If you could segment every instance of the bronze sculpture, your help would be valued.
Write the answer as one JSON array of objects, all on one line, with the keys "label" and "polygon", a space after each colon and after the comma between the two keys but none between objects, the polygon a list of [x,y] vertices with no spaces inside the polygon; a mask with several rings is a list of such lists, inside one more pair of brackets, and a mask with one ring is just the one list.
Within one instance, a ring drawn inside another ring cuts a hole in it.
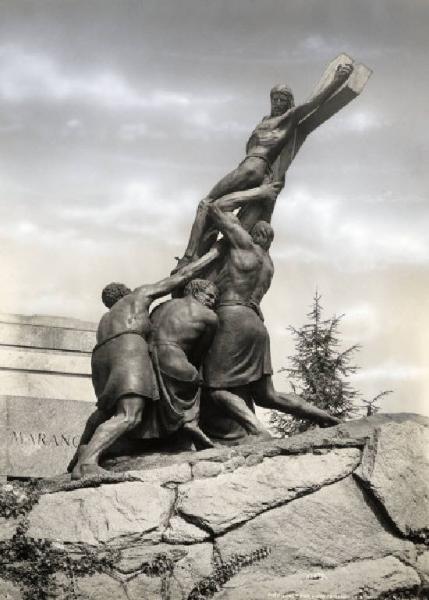
[{"label": "bronze sculpture", "polygon": [[252,133],[246,144],[246,155],[243,161],[236,168],[221,179],[212,189],[205,200],[199,205],[186,250],[183,257],[178,263],[178,267],[187,264],[207,250],[213,237],[209,236],[204,245],[200,245],[207,226],[207,205],[230,193],[258,187],[265,181],[273,179],[273,165],[286,145],[294,139],[298,124],[327,100],[349,77],[353,69],[353,64],[339,64],[331,82],[306,102],[295,107],[293,95],[289,87],[285,85],[277,85],[270,91],[271,107],[270,116],[265,116]]},{"label": "bronze sculpture", "polygon": [[[143,439],[166,436],[177,430],[187,431],[199,447],[213,447],[213,438],[225,442],[244,433],[262,436],[269,435],[253,412],[255,404],[313,420],[324,426],[336,424],[338,419],[302,401],[294,394],[282,394],[275,390],[272,381],[269,334],[263,322],[260,303],[270,286],[274,268],[268,251],[274,236],[270,222],[277,198],[283,187],[286,172],[308,134],[359,94],[370,76],[370,70],[341,54],[327,68],[309,101],[295,107],[292,93],[286,85],[275,86],[271,91],[271,113],[258,124],[248,140],[245,158],[238,167],[221,179],[199,205],[185,253],[170,277],[152,286],[144,286],[124,296],[100,322],[98,342],[93,355],[93,379],[100,409],[90,417],[82,437],[78,460],[72,461],[73,477],[100,472],[99,455],[124,433]],[[213,310],[217,292],[214,283],[192,284],[183,292],[182,286],[198,273],[216,284],[220,295],[216,316]],[[179,296],[156,307],[149,320],[149,306],[154,299],[170,292]],[[216,242],[220,231],[224,238]]]},{"label": "bronze sculpture", "polygon": [[140,421],[146,405],[159,399],[159,392],[151,359],[149,346],[152,326],[149,316],[149,308],[153,301],[169,293],[176,287],[188,281],[206,265],[206,259],[203,258],[174,275],[166,278],[152,285],[144,285],[132,291],[122,284],[111,284],[103,290],[102,298],[109,311],[102,318],[97,329],[97,342],[92,355],[92,378],[97,401],[97,410],[87,424],[78,449],[77,458],[69,466],[73,478],[79,478],[83,475],[100,473],[104,471],[98,464],[100,455],[124,434],[136,428]]}]

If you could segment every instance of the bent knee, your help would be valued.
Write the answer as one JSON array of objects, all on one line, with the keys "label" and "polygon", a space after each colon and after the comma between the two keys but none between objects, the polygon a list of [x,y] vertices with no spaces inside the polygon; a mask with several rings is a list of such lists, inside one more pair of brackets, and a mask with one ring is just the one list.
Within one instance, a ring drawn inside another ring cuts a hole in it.
[{"label": "bent knee", "polygon": [[246,160],[242,166],[246,178],[247,184],[251,187],[255,187],[261,184],[266,174],[267,167],[265,162],[261,159],[251,157]]}]

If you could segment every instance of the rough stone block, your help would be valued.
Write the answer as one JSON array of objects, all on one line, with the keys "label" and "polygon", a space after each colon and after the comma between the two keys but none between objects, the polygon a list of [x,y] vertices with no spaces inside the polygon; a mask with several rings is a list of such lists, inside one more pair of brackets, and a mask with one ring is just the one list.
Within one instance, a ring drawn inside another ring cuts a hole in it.
[{"label": "rough stone block", "polygon": [[18,586],[14,585],[10,582],[0,578],[0,600],[24,600],[24,597]]},{"label": "rough stone block", "polygon": [[89,600],[129,600],[129,597],[127,596],[123,585],[108,575],[102,573],[78,579],[77,586],[80,593]]},{"label": "rough stone block", "polygon": [[342,449],[332,451],[322,457],[309,454],[301,456],[280,456],[267,459],[252,467],[241,467],[231,473],[222,474],[215,478],[196,480],[180,486],[177,506],[178,512],[191,517],[202,523],[203,527],[208,528],[215,533],[220,533],[239,523],[243,522],[268,509],[284,503],[306,493],[312,492],[349,474],[359,465],[361,452],[357,449]]},{"label": "rough stone block", "polygon": [[38,504],[34,507],[29,515],[30,526],[28,536],[36,538],[45,538],[58,541],[94,544],[113,541],[122,536],[142,534],[156,530],[161,531],[166,527],[174,499],[174,492],[154,484],[139,482],[129,482],[117,484],[106,485],[93,489],[81,489],[69,492],[62,492],[42,496]]},{"label": "rough stone block", "polygon": [[208,533],[200,528],[186,521],[180,517],[175,516],[170,519],[169,525],[163,535],[163,541],[174,544],[195,543],[205,541],[210,537]]},{"label": "rough stone block", "polygon": [[133,470],[127,471],[129,475],[141,481],[163,484],[170,483],[174,484],[177,483],[184,483],[190,481],[192,478],[192,474],[190,464],[186,463],[164,466],[157,468],[149,468],[145,470]]},{"label": "rough stone block", "polygon": [[420,582],[416,572],[411,568],[403,564],[396,558],[390,556],[377,560],[370,560],[354,563],[321,573],[304,571],[288,577],[269,577],[262,578],[246,570],[226,584],[224,590],[213,597],[217,600],[260,600],[264,598],[281,598],[293,600],[324,599],[348,600],[388,598],[396,598],[395,592],[411,591],[416,593]]},{"label": "rough stone block", "polygon": [[416,569],[420,576],[425,589],[429,590],[429,550],[427,550],[418,556],[416,564]]},{"label": "rough stone block", "polygon": [[310,495],[295,500],[281,507],[268,511],[239,527],[218,538],[218,547],[225,561],[234,554],[246,554],[264,546],[271,547],[270,557],[250,567],[256,572],[286,575],[317,568],[326,569],[338,567],[353,561],[381,558],[389,554],[402,558],[407,562],[414,562],[416,558],[416,550],[411,542],[396,537],[372,510],[366,494],[351,476],[332,485],[328,485]]},{"label": "rough stone block", "polygon": [[429,430],[418,424],[409,422],[401,425],[395,424],[387,424],[375,430],[373,437],[364,450],[362,463],[356,473],[383,505],[393,522],[404,535],[429,538]]},{"label": "rough stone block", "polygon": [[217,476],[223,471],[222,463],[217,462],[205,461],[201,461],[194,464],[192,468],[192,474],[194,479],[198,479]]}]

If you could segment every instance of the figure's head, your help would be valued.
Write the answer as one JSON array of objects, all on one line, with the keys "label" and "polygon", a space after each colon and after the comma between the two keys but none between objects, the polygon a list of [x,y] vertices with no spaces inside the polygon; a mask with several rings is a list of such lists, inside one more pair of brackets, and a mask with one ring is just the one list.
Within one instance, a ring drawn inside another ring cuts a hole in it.
[{"label": "figure's head", "polygon": [[258,221],[254,226],[251,231],[251,236],[254,243],[260,246],[265,250],[269,249],[274,238],[274,233],[273,229],[270,224],[265,221]]},{"label": "figure's head", "polygon": [[213,309],[216,303],[218,296],[218,290],[216,286],[213,282],[207,280],[201,279],[192,279],[186,286],[184,290],[184,296],[192,295],[197,301],[211,309]]},{"label": "figure's head", "polygon": [[119,300],[131,292],[132,291],[128,287],[121,283],[114,282],[105,286],[102,292],[102,301],[105,305],[109,309]]},{"label": "figure's head", "polygon": [[270,93],[271,105],[271,116],[278,116],[286,112],[294,106],[294,99],[292,91],[287,85],[283,84],[278,84],[272,88]]}]

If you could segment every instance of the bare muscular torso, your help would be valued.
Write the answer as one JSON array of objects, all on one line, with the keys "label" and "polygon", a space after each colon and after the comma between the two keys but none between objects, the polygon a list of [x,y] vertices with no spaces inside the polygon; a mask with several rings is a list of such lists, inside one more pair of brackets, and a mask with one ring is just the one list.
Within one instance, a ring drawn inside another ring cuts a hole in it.
[{"label": "bare muscular torso", "polygon": [[205,306],[190,295],[183,298],[173,299],[165,302],[155,309],[152,314],[151,319],[153,326],[153,343],[173,342],[182,348],[186,353],[191,350],[208,328],[214,328],[217,323],[217,317],[215,312]]},{"label": "bare muscular torso", "polygon": [[112,308],[104,315],[100,321],[97,332],[97,343],[99,344],[113,336],[128,330],[139,331],[145,338],[149,336],[151,331],[151,323],[149,319],[149,308],[154,298],[144,293],[144,288],[139,288],[139,292],[134,292],[127,295],[114,304]]},{"label": "bare muscular torso", "polygon": [[248,249],[230,248],[223,268],[220,273],[216,282],[220,292],[220,303],[227,301],[252,302],[259,304],[269,288],[271,283],[274,271],[274,267],[268,252],[254,242]]},{"label": "bare muscular torso", "polygon": [[276,160],[288,139],[295,132],[296,123],[292,116],[288,119],[287,112],[285,115],[264,117],[262,121],[256,126],[249,139],[246,146],[246,154],[252,156],[261,156],[271,164]]}]

